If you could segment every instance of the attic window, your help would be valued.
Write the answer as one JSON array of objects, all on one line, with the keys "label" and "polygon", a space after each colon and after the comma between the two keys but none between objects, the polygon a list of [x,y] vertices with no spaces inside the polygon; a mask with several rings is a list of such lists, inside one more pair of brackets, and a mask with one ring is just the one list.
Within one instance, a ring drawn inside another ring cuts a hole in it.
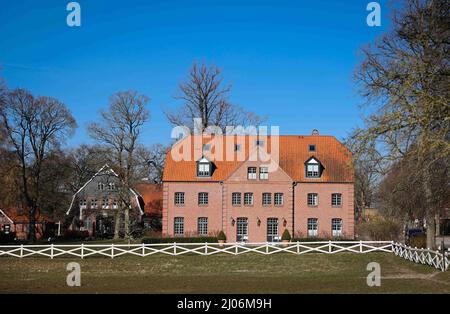
[{"label": "attic window", "polygon": [[197,162],[197,176],[200,177],[210,177],[212,172],[212,163],[207,159],[205,158],[203,158]]},{"label": "attic window", "polygon": [[210,151],[211,149],[211,145],[209,144],[204,144],[203,147],[203,151]]},{"label": "attic window", "polygon": [[235,152],[236,151],[240,151],[241,149],[241,145],[239,144],[235,144],[234,147]]},{"label": "attic window", "polygon": [[305,164],[305,170],[307,179],[308,178],[318,178],[321,176],[321,172],[322,168],[320,162],[314,158],[310,158]]},{"label": "attic window", "polygon": [[315,152],[316,150],[316,145],[312,144],[311,143],[308,147],[309,152]]}]

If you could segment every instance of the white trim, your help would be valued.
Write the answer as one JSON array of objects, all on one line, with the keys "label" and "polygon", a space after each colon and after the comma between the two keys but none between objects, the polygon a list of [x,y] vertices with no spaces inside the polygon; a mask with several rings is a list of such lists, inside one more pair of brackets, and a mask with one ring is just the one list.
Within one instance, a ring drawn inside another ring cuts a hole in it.
[{"label": "white trim", "polygon": [[2,216],[5,216],[13,225],[14,223],[14,221],[8,216],[6,214],[2,209],[0,209],[0,213],[4,215]]},{"label": "white trim", "polygon": [[[106,168],[109,168],[113,175],[119,178],[118,174],[107,164],[106,164],[98,170],[78,191],[73,195],[70,206],[66,212],[66,215],[68,215],[73,206],[76,197],[78,193],[82,191],[88,184]],[[139,196],[131,187],[130,190],[134,195],[136,200],[136,202],[142,216],[144,212],[139,202]],[[81,212],[82,210],[80,208],[80,220],[81,218]]]}]

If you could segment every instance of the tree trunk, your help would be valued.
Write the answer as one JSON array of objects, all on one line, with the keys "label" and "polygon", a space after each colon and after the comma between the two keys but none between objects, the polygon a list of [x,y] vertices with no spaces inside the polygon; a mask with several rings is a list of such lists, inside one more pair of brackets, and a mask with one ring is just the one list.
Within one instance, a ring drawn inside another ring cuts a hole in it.
[{"label": "tree trunk", "polygon": [[431,249],[435,249],[436,245],[435,241],[436,231],[436,224],[434,215],[428,215],[427,218],[427,222],[426,220],[427,226],[426,234],[427,238],[427,248]]},{"label": "tree trunk", "polygon": [[126,239],[130,239],[130,221],[129,210],[128,206],[127,206],[124,211],[124,227],[125,237]]},{"label": "tree trunk", "polygon": [[120,211],[118,208],[115,213],[115,222],[114,235],[114,239],[116,240],[120,238],[120,233],[119,235],[120,227]]}]

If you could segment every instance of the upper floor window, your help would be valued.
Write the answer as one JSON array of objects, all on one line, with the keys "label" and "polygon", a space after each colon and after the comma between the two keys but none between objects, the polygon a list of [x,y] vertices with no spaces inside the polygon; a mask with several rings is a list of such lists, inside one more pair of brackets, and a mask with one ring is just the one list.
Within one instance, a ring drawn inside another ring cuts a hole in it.
[{"label": "upper floor window", "polygon": [[200,192],[199,194],[198,192],[198,205],[207,205],[208,203],[208,193],[204,192]]},{"label": "upper floor window", "polygon": [[274,196],[274,205],[277,206],[282,206],[283,204],[283,193],[275,193]]},{"label": "upper floor window", "polygon": [[331,202],[332,206],[342,206],[342,194],[338,193],[333,193],[331,198]]},{"label": "upper floor window", "polygon": [[102,208],[107,208],[108,206],[108,199],[103,199],[102,202]]},{"label": "upper floor window", "polygon": [[308,206],[318,206],[318,194],[316,193],[308,193],[307,198],[307,202]]},{"label": "upper floor window", "polygon": [[305,163],[306,177],[309,178],[319,178],[321,174],[321,165],[319,161],[312,157]]},{"label": "upper floor window", "polygon": [[247,174],[248,172],[248,179],[253,180],[257,179],[256,178],[256,174],[257,172],[256,169],[258,168],[254,167],[248,167]]},{"label": "upper floor window", "polygon": [[271,205],[271,193],[263,193],[262,196],[262,205],[268,206],[266,205]]},{"label": "upper floor window", "polygon": [[237,192],[233,192],[235,193],[232,193],[232,205],[235,206],[240,206],[241,204],[241,193]]},{"label": "upper floor window", "polygon": [[205,158],[203,158],[197,162],[197,176],[200,177],[210,177],[212,172],[212,166],[211,162],[207,159]]},{"label": "upper floor window", "polygon": [[82,199],[81,201],[80,199],[80,207],[86,207],[87,201],[86,203],[86,199]]},{"label": "upper floor window", "polygon": [[101,182],[99,182],[98,185],[98,190],[104,190],[104,184]]},{"label": "upper floor window", "polygon": [[244,193],[244,205],[249,206],[253,205],[253,193]]},{"label": "upper floor window", "polygon": [[261,180],[267,180],[268,178],[268,167],[260,167],[259,170],[259,175]]},{"label": "upper floor window", "polygon": [[108,190],[115,190],[115,183],[111,182],[109,182],[108,185]]},{"label": "upper floor window", "polygon": [[185,201],[185,193],[183,192],[175,192],[174,199],[175,206],[176,205],[184,205]]},{"label": "upper floor window", "polygon": [[93,199],[91,202],[91,207],[93,208],[97,208],[97,201],[98,203],[97,199]]}]

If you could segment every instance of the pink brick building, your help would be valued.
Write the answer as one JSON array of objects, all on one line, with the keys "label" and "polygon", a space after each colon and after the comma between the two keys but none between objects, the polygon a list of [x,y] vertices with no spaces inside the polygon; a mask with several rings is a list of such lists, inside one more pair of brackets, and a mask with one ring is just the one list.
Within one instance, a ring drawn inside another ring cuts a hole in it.
[{"label": "pink brick building", "polygon": [[310,136],[268,136],[264,137],[248,136],[189,136],[176,143],[167,154],[163,178],[163,234],[169,236],[199,236],[214,235],[223,230],[227,237],[227,242],[242,241],[255,242],[278,241],[286,228],[294,237],[354,238],[354,179],[351,152],[334,137],[314,134]]}]

